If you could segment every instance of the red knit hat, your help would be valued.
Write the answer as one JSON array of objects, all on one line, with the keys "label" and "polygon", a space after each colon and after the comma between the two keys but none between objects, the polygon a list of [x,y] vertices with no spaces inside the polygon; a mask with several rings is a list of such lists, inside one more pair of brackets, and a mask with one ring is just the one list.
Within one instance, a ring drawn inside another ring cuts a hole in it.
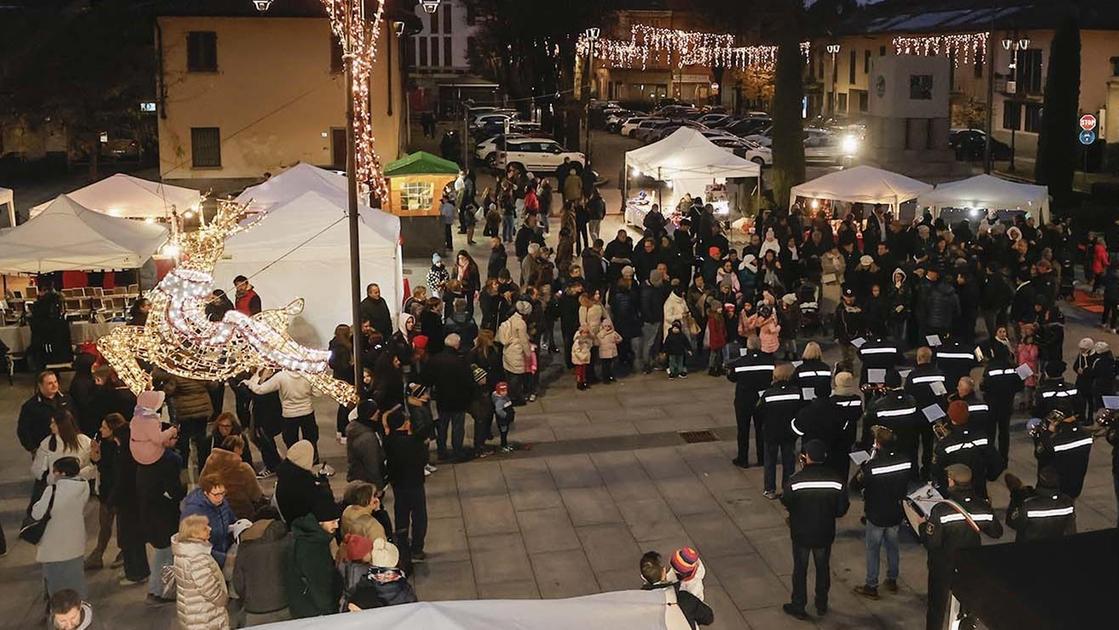
[{"label": "red knit hat", "polygon": [[428,342],[428,337],[423,335],[417,335],[412,342],[413,348],[419,350],[427,348]]},{"label": "red knit hat", "polygon": [[373,550],[373,541],[367,537],[350,533],[345,535],[343,542],[344,547],[347,558],[351,561],[361,561]]},{"label": "red knit hat", "polygon": [[675,551],[671,558],[670,563],[679,578],[683,580],[692,576],[698,568],[699,564],[699,558],[698,553],[694,548],[688,547],[684,547]]}]

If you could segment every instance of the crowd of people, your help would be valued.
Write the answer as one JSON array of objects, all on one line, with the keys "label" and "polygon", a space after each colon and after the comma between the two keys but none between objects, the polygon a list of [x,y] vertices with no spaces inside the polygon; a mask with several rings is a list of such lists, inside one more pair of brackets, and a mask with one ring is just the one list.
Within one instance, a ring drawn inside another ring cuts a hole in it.
[{"label": "crowd of people", "polygon": [[[294,372],[264,370],[213,384],[155,371],[155,390],[134,397],[111,369],[79,356],[68,394],[61,393],[56,373],[45,371],[19,414],[19,441],[33,458],[29,523],[49,516],[37,553],[51,603],[64,616],[87,612],[84,571],[102,569],[115,520],[121,586],[145,584],[151,605],[174,602],[184,628],[215,628],[337,613],[416,600],[407,575],[426,558],[426,480],[444,460],[458,463],[514,450],[516,409],[538,398],[556,378],[572,378],[579,392],[641,372],[679,380],[698,370],[734,382],[739,466],[763,465],[764,494],[787,508],[795,561],[789,615],[805,619],[809,557],[816,565],[815,612],[828,612],[830,548],[852,495],[862,495],[866,517],[867,575],[858,595],[879,598],[879,550],[888,555],[884,590],[897,591],[902,499],[923,484],[946,500],[919,517],[916,528],[929,549],[929,627],[942,619],[956,552],[1002,532],[985,490],[1008,466],[1010,417],[1016,408],[1029,411],[1039,470],[1034,486],[1006,474],[1011,499],[1006,521],[1024,541],[1074,532],[1075,508],[1095,435],[1117,442],[1107,400],[1115,393],[1115,362],[1107,342],[1082,339],[1067,383],[1061,298],[1071,294],[1078,249],[1060,221],[1037,228],[1029,218],[946,224],[927,215],[903,224],[882,207],[857,207],[838,219],[802,206],[759,213],[736,250],[710,204],[687,195],[668,214],[653,205],[636,240],[623,228],[607,243],[598,234],[606,209],[589,170],[567,162],[550,179],[511,168],[479,196],[470,172],[443,191],[447,243],[395,318],[376,284],[368,285],[359,331],[340,323],[330,343],[332,373],[356,386],[361,404],[337,408],[334,438],[346,447],[348,484],[341,498],[328,485],[334,469],[322,461],[311,384]],[[710,623],[698,555],[684,548],[667,564],[656,553],[640,559],[645,588],[673,588],[692,626]],[[1119,260],[1102,268],[1094,243],[1083,252],[1085,277],[1103,288],[1107,328],[1119,302]],[[252,316],[262,304],[247,277],[237,277],[234,298],[215,290],[206,313],[216,321],[232,308]],[[452,255],[454,220],[470,241],[479,219],[492,243],[484,269],[465,248]],[[93,493],[100,503],[97,547],[86,557],[82,510]],[[822,344],[835,340],[843,358],[834,366],[823,361]],[[133,308],[131,323],[142,324],[147,312],[143,298]],[[361,352],[361,382],[354,378],[354,342]],[[236,409],[223,410],[226,388],[232,389]],[[269,497],[259,482],[275,476],[276,489]],[[391,487],[393,514],[380,504]]]}]

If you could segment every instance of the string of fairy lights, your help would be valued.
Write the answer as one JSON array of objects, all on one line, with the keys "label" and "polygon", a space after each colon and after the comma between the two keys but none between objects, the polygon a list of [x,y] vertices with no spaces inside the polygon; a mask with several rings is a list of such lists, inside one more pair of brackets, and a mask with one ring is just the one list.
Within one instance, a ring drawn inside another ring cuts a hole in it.
[{"label": "string of fairy lights", "polygon": [[367,19],[364,2],[355,0],[322,0],[334,34],[340,40],[343,50],[343,59],[351,65],[352,94],[354,113],[355,173],[361,196],[371,193],[375,198],[387,200],[388,191],[382,172],[382,165],[376,152],[369,95],[370,81],[376,55],[378,38],[381,28],[384,5],[383,1],[378,1],[372,19]]},{"label": "string of fairy lights", "polygon": [[265,215],[248,224],[241,223],[247,204],[222,199],[213,220],[196,231],[186,233],[175,230],[179,256],[176,266],[146,296],[152,307],[143,326],[119,326],[97,341],[98,350],[135,394],[153,387],[151,369],[156,368],[186,378],[210,381],[223,381],[242,373],[264,368],[290,370],[308,380],[317,391],[330,396],[342,404],[350,404],[357,398],[353,386],[334,378],[328,366],[329,352],[304,346],[292,339],[287,330],[292,318],[303,310],[303,299],[296,299],[281,309],[269,309],[251,317],[235,310],[226,313],[219,322],[210,321],[204,309],[214,287],[214,267],[223,254],[225,238],[255,226]]},{"label": "string of fairy lights", "polygon": [[978,33],[912,36],[895,36],[892,41],[895,55],[948,56],[952,59],[954,67],[958,68],[962,64],[969,64],[982,62],[984,58],[989,36],[987,32]]},{"label": "string of fairy lights", "polygon": [[[576,45],[577,58],[582,59],[593,50],[595,62],[611,68],[639,68],[645,70],[649,64],[670,65],[674,63],[678,69],[695,65],[720,67],[743,70],[749,67],[772,71],[776,63],[777,46],[767,45],[735,46],[735,36],[730,34],[672,29],[635,23],[631,28],[629,39],[594,38],[584,32],[578,39]],[[807,60],[810,50],[810,42],[800,42],[801,53]]]}]

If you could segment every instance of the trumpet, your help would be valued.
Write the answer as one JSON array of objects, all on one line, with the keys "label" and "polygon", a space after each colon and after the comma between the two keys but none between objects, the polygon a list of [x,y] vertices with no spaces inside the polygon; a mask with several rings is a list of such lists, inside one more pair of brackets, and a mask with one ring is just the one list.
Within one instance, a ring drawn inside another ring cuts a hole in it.
[{"label": "trumpet", "polygon": [[890,386],[884,383],[867,383],[860,386],[860,390],[865,394],[883,395],[891,390]]},{"label": "trumpet", "polygon": [[932,430],[938,440],[941,440],[948,436],[951,432],[951,425],[946,421],[942,419],[932,423]]}]

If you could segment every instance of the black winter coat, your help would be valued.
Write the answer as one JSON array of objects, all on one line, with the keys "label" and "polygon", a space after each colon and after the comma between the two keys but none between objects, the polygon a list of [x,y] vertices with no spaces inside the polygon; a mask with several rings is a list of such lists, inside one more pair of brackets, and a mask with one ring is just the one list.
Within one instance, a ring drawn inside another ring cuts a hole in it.
[{"label": "black winter coat", "polygon": [[316,497],[320,492],[329,491],[318,485],[318,477],[286,459],[277,466],[276,475],[275,501],[279,509],[281,517],[290,525],[295,519],[312,512]]},{"label": "black winter coat", "polygon": [[832,469],[821,464],[810,464],[791,477],[785,485],[781,500],[789,512],[790,535],[793,543],[810,548],[821,548],[830,546],[835,539],[836,519],[843,516],[849,508],[849,499],[842,480]]},{"label": "black winter coat", "polygon": [[159,549],[170,547],[170,537],[178,532],[180,513],[179,506],[186,493],[186,489],[180,480],[181,465],[177,454],[166,452],[163,457],[154,464],[137,466],[136,487],[139,509],[139,521],[147,543]]}]

